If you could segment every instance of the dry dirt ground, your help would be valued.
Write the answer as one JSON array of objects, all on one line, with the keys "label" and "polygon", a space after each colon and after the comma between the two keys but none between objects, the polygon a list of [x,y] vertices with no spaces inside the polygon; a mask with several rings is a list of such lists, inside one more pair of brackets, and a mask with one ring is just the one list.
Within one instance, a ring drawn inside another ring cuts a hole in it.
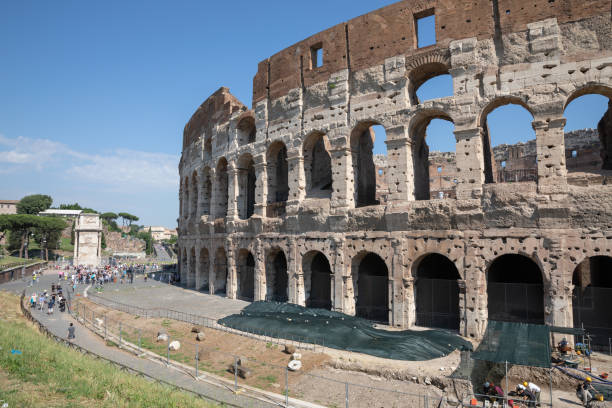
[{"label": "dry dirt ground", "polygon": [[[351,407],[411,407],[432,406],[435,399],[445,395],[454,397],[453,382],[447,378],[460,364],[460,353],[456,351],[445,357],[433,360],[416,362],[389,360],[362,354],[326,349],[324,353],[301,350],[303,367],[299,372],[288,372],[289,396],[331,407],[344,407],[346,395],[346,383],[349,383],[348,396]],[[170,358],[191,366],[195,366],[196,347],[200,355],[199,369],[230,380],[235,379],[231,367],[237,357],[245,361],[250,373],[247,379],[237,378],[240,383],[283,394],[285,387],[286,366],[290,359],[283,346],[213,329],[202,328],[206,339],[201,342],[196,341],[190,324],[168,319],[146,319],[101,306],[87,299],[79,298],[78,302],[87,306],[90,320],[92,310],[98,319],[105,315],[108,327],[114,333],[118,333],[120,320],[122,337],[136,345],[140,334],[142,347],[166,356],[166,343],[155,342],[158,332],[168,333],[170,340],[180,340],[181,349],[170,353]],[[518,383],[526,379],[542,385],[542,402],[550,401],[548,372],[535,372],[518,367],[512,367],[509,373],[509,382],[511,389]],[[556,373],[553,377],[554,387],[554,407],[579,407],[574,394],[574,383],[567,381],[563,375]],[[592,361],[598,371],[612,371],[612,358],[598,354]],[[503,372],[496,374],[500,384],[505,387],[505,378]],[[432,385],[424,384],[431,379]]]}]

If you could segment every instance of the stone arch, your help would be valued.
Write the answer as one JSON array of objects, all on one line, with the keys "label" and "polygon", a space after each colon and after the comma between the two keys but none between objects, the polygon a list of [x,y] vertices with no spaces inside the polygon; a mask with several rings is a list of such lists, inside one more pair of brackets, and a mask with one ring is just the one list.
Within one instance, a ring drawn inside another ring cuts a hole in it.
[{"label": "stone arch", "polygon": [[531,257],[515,253],[507,253],[496,257],[493,261],[488,264],[486,269],[488,306],[489,320],[495,320],[527,323],[544,324],[544,276],[541,266]]},{"label": "stone arch", "polygon": [[352,259],[351,266],[351,273],[355,303],[356,316],[389,324],[389,295],[388,291],[389,269],[385,261],[377,254],[373,252],[361,251]]},{"label": "stone arch", "polygon": [[579,97],[584,96],[590,94],[596,94],[612,99],[612,88],[609,84],[599,83],[589,83],[584,85],[576,87],[572,92],[568,93],[566,98],[563,104],[563,110],[565,110],[570,103]]},{"label": "stone arch", "polygon": [[376,168],[373,151],[375,136],[372,127],[377,125],[387,129],[384,125],[379,122],[371,120],[367,120],[358,123],[352,131],[350,138],[351,161],[353,169],[354,193],[354,197],[355,207],[360,207],[380,204],[378,199],[377,201]]},{"label": "stone arch", "polygon": [[226,217],[228,209],[228,162],[226,158],[222,157],[218,161],[216,169],[216,195],[215,193],[216,201],[215,218],[222,218]]},{"label": "stone arch", "polygon": [[211,215],[211,208],[212,186],[212,176],[210,167],[206,166],[202,171],[201,182],[201,190],[200,211],[200,215]]},{"label": "stone arch", "polygon": [[434,252],[420,256],[412,265],[412,275],[416,281],[414,285],[416,312],[416,325],[419,326],[440,328],[458,331],[460,327],[459,283],[461,277],[455,263],[445,256],[438,253]]},{"label": "stone arch", "polygon": [[433,56],[430,58],[425,58],[417,65],[417,61],[413,62],[414,66],[409,70],[408,75],[409,81],[408,90],[410,101],[412,105],[416,105],[420,103],[417,93],[418,89],[429,80],[442,75],[449,75],[450,64],[448,59],[440,56],[437,58]]},{"label": "stone arch", "polygon": [[183,216],[185,219],[189,218],[189,204],[190,206],[189,191],[190,186],[189,183],[189,178],[187,175],[184,180],[183,197],[183,208],[182,212]]},{"label": "stone arch", "polygon": [[241,146],[255,142],[256,136],[256,131],[255,120],[253,116],[248,115],[240,119],[237,126],[237,131],[238,145]]},{"label": "stone arch", "polygon": [[331,310],[332,304],[332,286],[331,282],[333,275],[328,258],[321,251],[312,250],[303,255],[302,260],[302,269],[304,280],[304,287],[306,306],[308,307],[321,308]]},{"label": "stone arch", "polygon": [[238,180],[238,214],[240,219],[248,219],[254,214],[256,180],[256,176],[253,157],[248,152],[239,157],[237,164]]},{"label": "stone arch", "polygon": [[491,141],[491,135],[487,121],[488,115],[498,108],[508,105],[518,105],[527,111],[531,116],[533,121],[534,115],[534,111],[525,98],[514,96],[502,96],[494,99],[484,106],[478,117],[477,122],[481,129],[483,152],[483,167],[485,183],[503,182],[507,177],[515,179],[519,181],[530,181],[537,180],[537,165],[534,170],[526,171],[518,171],[516,175],[507,176],[503,169],[500,169],[501,165],[496,162]]},{"label": "stone arch", "polygon": [[573,291],[572,296],[573,327],[584,327],[592,337],[592,343],[596,348],[607,349],[608,345],[608,340],[612,335],[612,256],[597,255],[585,258],[574,270],[572,278]]},{"label": "stone arch", "polygon": [[254,301],[255,285],[255,258],[250,250],[243,248],[238,250],[237,261],[237,295],[239,299]]},{"label": "stone arch", "polygon": [[189,259],[189,270],[187,278],[187,288],[195,288],[196,280],[196,252],[195,247],[190,248]]},{"label": "stone arch", "polygon": [[224,247],[219,247],[216,251],[215,255],[214,266],[214,283],[213,290],[214,294],[226,294],[228,272],[227,263],[227,259],[226,252]]},{"label": "stone arch", "polygon": [[266,301],[288,302],[288,292],[289,280],[287,259],[284,251],[278,247],[272,247],[267,253],[265,264],[266,286]]},{"label": "stone arch", "polygon": [[284,143],[280,141],[275,141],[269,147],[266,154],[267,176],[267,190],[268,208],[275,211],[269,212],[269,216],[273,215],[281,215],[284,211],[284,206],[288,198],[289,193],[288,176],[288,172],[287,149]]},{"label": "stone arch", "polygon": [[199,282],[199,287],[196,288],[197,290],[209,292],[210,282],[209,283],[210,274],[210,260],[208,248],[202,247],[199,254],[199,266],[200,264],[199,273],[200,277]]},{"label": "stone arch", "polygon": [[419,110],[410,122],[409,131],[409,135],[412,145],[413,182],[414,184],[413,188],[414,194],[416,200],[430,200],[432,188],[430,178],[430,154],[429,147],[426,140],[427,134],[427,128],[433,119],[440,119],[448,121],[454,124],[452,117],[444,111],[433,109],[427,109],[423,110]]},{"label": "stone arch", "polygon": [[190,206],[190,212],[189,217],[194,218],[198,216],[198,193],[199,189],[198,182],[198,175],[196,171],[193,171],[191,179],[191,190],[190,199],[191,199]]},{"label": "stone arch", "polygon": [[332,184],[331,156],[330,154],[331,146],[327,135],[321,132],[313,132],[308,135],[303,144],[304,171],[306,182],[306,197],[320,197],[331,198]]}]

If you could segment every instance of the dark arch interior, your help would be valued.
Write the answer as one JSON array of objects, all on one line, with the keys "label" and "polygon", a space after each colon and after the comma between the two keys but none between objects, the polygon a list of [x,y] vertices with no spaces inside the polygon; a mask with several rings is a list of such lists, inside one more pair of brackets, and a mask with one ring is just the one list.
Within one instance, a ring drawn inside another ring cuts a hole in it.
[{"label": "dark arch interior", "polygon": [[209,256],[208,251],[203,247],[200,252],[200,286],[197,290],[209,291]]},{"label": "dark arch interior", "polygon": [[488,310],[489,320],[517,322],[539,324],[544,324],[543,282],[541,270],[535,262],[524,256],[516,254],[506,254],[495,259],[489,268],[487,278]]},{"label": "dark arch interior", "polygon": [[238,296],[242,299],[252,301],[254,298],[254,279],[255,261],[253,256],[249,251],[246,255],[246,257],[244,253],[241,257],[241,265],[239,265],[239,291]]},{"label": "dark arch interior", "polygon": [[330,265],[327,259],[323,254],[319,252],[314,257],[311,263],[311,284],[310,295],[306,303],[307,307],[323,308],[331,311],[331,270]]},{"label": "dark arch interior", "polygon": [[444,256],[439,254],[431,254],[424,257],[418,264],[416,270],[416,289],[415,293],[416,313],[416,326],[433,327],[459,331],[460,320],[459,309],[459,287],[458,282],[460,276],[454,263]]},{"label": "dark arch interior", "polygon": [[593,347],[606,350],[609,346],[609,340],[612,336],[612,257],[604,256],[596,256],[587,259],[580,263],[574,271],[572,281],[574,285],[573,298],[573,319],[574,327],[584,327],[591,337]]},{"label": "dark arch interior", "polygon": [[388,270],[386,264],[378,255],[370,253],[365,256],[358,265],[358,273],[356,311],[357,316],[387,324],[389,323],[388,288]]},{"label": "dark arch interior", "polygon": [[373,153],[374,143],[376,135],[373,129],[373,123],[369,126],[359,126],[354,132],[353,139],[351,143],[353,167],[355,182],[355,206],[360,207],[379,204],[376,198],[376,172]]},{"label": "dark arch interior", "polygon": [[218,250],[215,259],[215,271],[214,294],[226,294],[227,272],[227,260],[226,255],[224,250]]},{"label": "dark arch interior", "polygon": [[287,302],[288,300],[288,280],[287,263],[285,255],[282,251],[278,251],[273,257],[271,264],[267,266],[272,268],[267,275],[267,286],[268,292],[266,300],[270,301]]}]

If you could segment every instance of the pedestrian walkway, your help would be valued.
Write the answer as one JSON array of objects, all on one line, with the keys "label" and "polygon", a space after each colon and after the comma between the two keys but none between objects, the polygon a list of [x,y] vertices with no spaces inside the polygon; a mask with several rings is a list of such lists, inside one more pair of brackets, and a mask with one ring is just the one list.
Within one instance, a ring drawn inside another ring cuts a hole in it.
[{"label": "pedestrian walkway", "polygon": [[[266,401],[243,394],[235,394],[230,388],[216,385],[200,380],[195,380],[192,375],[172,368],[158,361],[145,358],[141,358],[114,347],[108,347],[101,338],[82,326],[68,313],[55,312],[52,316],[34,309],[31,314],[54,335],[63,339],[67,339],[69,323],[74,323],[76,327],[76,338],[73,343],[94,354],[160,381],[200,395],[209,400],[232,406],[242,407],[265,408],[279,406],[273,401]],[[26,295],[35,290],[41,290],[48,287],[47,283],[57,279],[57,275],[48,275],[32,288],[26,288]],[[0,285],[0,289],[20,293],[19,286],[13,282],[9,285]],[[20,282],[23,291],[24,282]]]}]

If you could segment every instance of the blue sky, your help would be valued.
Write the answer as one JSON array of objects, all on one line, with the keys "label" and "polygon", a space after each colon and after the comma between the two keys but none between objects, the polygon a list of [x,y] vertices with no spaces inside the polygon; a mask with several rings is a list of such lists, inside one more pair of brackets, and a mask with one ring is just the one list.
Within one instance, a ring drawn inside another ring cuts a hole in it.
[{"label": "blue sky", "polygon": [[[221,86],[228,86],[235,95],[250,107],[253,77],[259,61],[300,40],[331,26],[393,2],[389,1],[341,0],[300,3],[273,0],[263,2],[153,1],[22,1],[0,1],[0,199],[18,199],[27,194],[44,193],[52,196],[56,204],[74,202],[103,211],[125,211],[138,215],[144,224],[174,226],[178,211],[178,163],[184,124],[203,100]],[[579,111],[576,127],[594,126],[605,109],[604,104],[597,101]],[[433,151],[438,147],[433,139],[445,140],[449,130],[435,121],[428,131]],[[510,140],[526,133],[513,122],[499,130],[499,140]],[[431,92],[443,92],[444,84],[433,85]],[[445,149],[444,143],[436,150]]]}]

